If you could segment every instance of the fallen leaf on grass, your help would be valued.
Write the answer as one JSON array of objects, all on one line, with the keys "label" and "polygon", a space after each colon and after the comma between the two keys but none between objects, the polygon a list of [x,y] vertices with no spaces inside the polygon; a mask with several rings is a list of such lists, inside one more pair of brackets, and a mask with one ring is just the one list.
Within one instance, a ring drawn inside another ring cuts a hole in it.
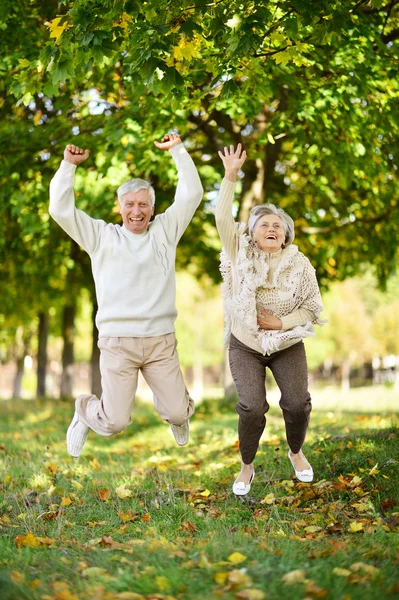
[{"label": "fallen leaf on grass", "polygon": [[128,510],[126,513],[122,511],[120,511],[119,510],[118,515],[122,522],[129,522],[137,519],[138,517],[138,515],[134,513],[133,512],[132,510]]},{"label": "fallen leaf on grass", "polygon": [[24,582],[25,580],[25,576],[24,574],[19,572],[20,571],[11,571],[10,576],[11,581],[15,584],[18,585]]},{"label": "fallen leaf on grass", "polygon": [[240,564],[240,563],[245,561],[247,558],[246,556],[238,552],[234,552],[228,557],[228,561],[233,564]]},{"label": "fallen leaf on grass", "polygon": [[228,572],[217,572],[219,573],[215,573],[213,577],[215,581],[218,585],[225,585],[228,576]]},{"label": "fallen leaf on grass", "polygon": [[197,527],[196,525],[192,523],[187,521],[188,522],[183,522],[181,526],[181,529],[185,529],[184,530],[189,532],[192,533],[197,531]]},{"label": "fallen leaf on grass", "polygon": [[316,533],[320,531],[322,531],[323,528],[319,526],[309,526],[305,528],[305,531],[308,533]]},{"label": "fallen leaf on grass", "polygon": [[371,565],[365,563],[359,562],[352,564],[350,567],[351,570],[356,572],[361,571],[363,571],[373,577],[377,575],[379,573],[379,569]]},{"label": "fallen leaf on grass", "polygon": [[124,484],[123,484],[116,488],[115,487],[115,491],[118,497],[122,499],[124,499],[132,496],[132,492],[130,489],[126,488]]},{"label": "fallen leaf on grass", "polygon": [[349,530],[352,532],[358,532],[363,531],[363,524],[359,522],[352,522],[350,525]]},{"label": "fallen leaf on grass", "polygon": [[155,582],[157,586],[161,592],[168,590],[168,589],[170,586],[169,582],[167,578],[163,576],[158,576],[155,578]]},{"label": "fallen leaf on grass", "polygon": [[343,568],[335,567],[332,571],[334,575],[341,577],[347,577],[351,575],[351,571],[347,569]]},{"label": "fallen leaf on grass", "polygon": [[273,493],[268,493],[260,502],[260,504],[266,504],[270,505],[274,503],[276,499]]},{"label": "fallen leaf on grass", "polygon": [[69,497],[63,497],[61,502],[60,505],[61,506],[65,507],[69,506],[73,502],[71,498]]},{"label": "fallen leaf on grass", "polygon": [[307,579],[305,587],[305,592],[308,596],[317,598],[321,598],[325,597],[328,593],[328,590],[320,587],[316,585],[313,581]]},{"label": "fallen leaf on grass", "polygon": [[281,579],[282,581],[288,585],[291,585],[304,582],[306,574],[306,571],[303,569],[297,569],[292,571],[285,574]]},{"label": "fallen leaf on grass", "polygon": [[143,515],[141,519],[142,522],[146,523],[150,522],[151,518],[151,515],[148,513],[147,513]]},{"label": "fallen leaf on grass", "polygon": [[228,574],[228,581],[230,585],[234,588],[246,587],[253,583],[252,582],[248,575],[245,574],[244,569],[242,570],[235,569]]},{"label": "fallen leaf on grass", "polygon": [[198,495],[201,495],[199,496],[207,497],[209,496],[211,492],[207,489],[206,489]]},{"label": "fallen leaf on grass", "polygon": [[25,536],[20,535],[15,537],[14,542],[17,547],[30,547],[32,548],[50,546],[57,540],[49,538],[36,537],[32,532],[27,532]]},{"label": "fallen leaf on grass", "polygon": [[107,489],[102,489],[100,490],[99,491],[99,499],[103,502],[105,502],[110,498],[111,494],[111,490]]},{"label": "fallen leaf on grass", "polygon": [[237,593],[235,596],[240,600],[266,600],[266,596],[264,592],[260,590],[254,589],[247,589]]}]

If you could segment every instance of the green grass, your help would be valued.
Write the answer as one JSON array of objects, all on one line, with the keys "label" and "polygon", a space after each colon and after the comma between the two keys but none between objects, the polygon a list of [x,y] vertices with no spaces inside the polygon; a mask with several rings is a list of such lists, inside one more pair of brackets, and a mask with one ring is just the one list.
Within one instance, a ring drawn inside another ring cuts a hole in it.
[{"label": "green grass", "polygon": [[279,410],[273,407],[256,461],[256,477],[249,496],[235,499],[230,486],[239,468],[234,399],[202,402],[192,420],[190,445],[178,448],[150,406],[137,406],[131,427],[111,439],[90,434],[80,460],[73,460],[66,453],[65,432],[73,411],[72,404],[56,402],[3,402],[0,447],[0,599],[5,600],[108,600],[211,599],[278,600],[302,598],[321,598],[345,600],[391,598],[399,596],[398,556],[399,494],[398,469],[399,441],[395,414],[347,413],[314,411],[305,450],[317,474],[313,485],[295,482],[286,454],[284,424]]}]

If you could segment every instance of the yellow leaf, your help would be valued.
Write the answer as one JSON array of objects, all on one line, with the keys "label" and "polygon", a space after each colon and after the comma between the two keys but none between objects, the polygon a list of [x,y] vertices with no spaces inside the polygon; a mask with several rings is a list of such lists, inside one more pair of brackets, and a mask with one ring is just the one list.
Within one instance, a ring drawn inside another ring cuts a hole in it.
[{"label": "yellow leaf", "polygon": [[379,472],[378,467],[378,463],[376,463],[373,468],[369,471],[368,475],[377,475]]},{"label": "yellow leaf", "polygon": [[252,584],[251,580],[248,575],[245,574],[245,569],[240,570],[236,569],[235,569],[228,574],[228,582],[234,586],[237,587],[246,587]]},{"label": "yellow leaf", "polygon": [[22,67],[29,67],[30,65],[30,61],[26,59],[18,59],[19,65]]},{"label": "yellow leaf", "polygon": [[275,142],[275,141],[273,137],[269,132],[267,135],[269,143],[273,144],[274,146]]},{"label": "yellow leaf", "polygon": [[308,533],[314,533],[318,532],[322,530],[322,528],[318,526],[309,526],[305,528],[305,531]]},{"label": "yellow leaf", "polygon": [[14,539],[14,543],[15,543],[17,547],[38,547],[41,545],[40,542],[35,536],[32,532],[26,532],[28,533],[24,536],[18,536]]},{"label": "yellow leaf", "polygon": [[359,485],[361,483],[362,479],[360,477],[356,476],[354,476],[352,480],[352,483],[356,485]]},{"label": "yellow leaf", "polygon": [[266,504],[270,505],[274,503],[275,501],[275,497],[273,493],[270,493],[266,495],[260,503],[262,504]]},{"label": "yellow leaf", "polygon": [[122,485],[116,488],[115,491],[119,498],[124,499],[132,496],[132,492],[131,490],[126,488],[124,484],[122,484]]},{"label": "yellow leaf", "polygon": [[49,26],[48,26],[50,30],[50,38],[54,38],[57,43],[62,34],[69,26],[68,22],[65,21],[62,25],[58,25],[63,17],[58,17],[50,22]]},{"label": "yellow leaf", "polygon": [[202,550],[200,554],[200,559],[198,563],[198,566],[201,568],[207,568],[211,567],[211,564]]},{"label": "yellow leaf", "polygon": [[219,573],[215,573],[213,577],[214,577],[215,582],[220,585],[224,585],[225,584],[227,580],[228,574],[227,572],[217,572]]},{"label": "yellow leaf", "polygon": [[371,565],[366,564],[366,563],[359,562],[351,565],[350,568],[351,570],[356,572],[361,570],[370,575],[373,576],[377,575],[379,573],[379,569]]},{"label": "yellow leaf", "polygon": [[291,585],[304,582],[306,574],[306,571],[303,569],[298,569],[287,573],[281,578],[284,583],[288,585]]},{"label": "yellow leaf", "polygon": [[25,580],[25,576],[24,574],[19,572],[20,571],[11,571],[10,576],[11,581],[15,584],[18,585],[22,584]]},{"label": "yellow leaf", "polygon": [[254,589],[246,589],[236,594],[236,598],[240,599],[241,600],[266,600],[266,596],[264,592],[260,590]]},{"label": "yellow leaf", "polygon": [[351,571],[347,569],[337,567],[332,570],[334,575],[342,577],[348,577],[350,574],[351,576]]},{"label": "yellow leaf", "polygon": [[272,58],[275,60],[276,64],[281,64],[286,66],[291,59],[291,54],[286,50],[274,54]]},{"label": "yellow leaf", "polygon": [[204,497],[208,497],[210,495],[210,491],[207,489],[204,490],[204,491],[199,494]]},{"label": "yellow leaf", "polygon": [[169,582],[166,577],[162,576],[158,576],[155,578],[155,582],[160,591],[166,591],[170,586]]},{"label": "yellow leaf", "polygon": [[238,552],[233,552],[228,558],[229,562],[233,564],[238,564],[245,561],[247,558],[246,556]]},{"label": "yellow leaf", "polygon": [[72,501],[70,497],[63,497],[61,502],[60,506],[64,506],[65,507],[70,505],[71,503],[72,505]]},{"label": "yellow leaf", "polygon": [[359,532],[363,530],[363,524],[359,522],[352,522],[350,525],[350,531],[353,532]]},{"label": "yellow leaf", "polygon": [[73,479],[71,483],[74,488],[79,491],[83,490],[83,485],[79,482]]}]

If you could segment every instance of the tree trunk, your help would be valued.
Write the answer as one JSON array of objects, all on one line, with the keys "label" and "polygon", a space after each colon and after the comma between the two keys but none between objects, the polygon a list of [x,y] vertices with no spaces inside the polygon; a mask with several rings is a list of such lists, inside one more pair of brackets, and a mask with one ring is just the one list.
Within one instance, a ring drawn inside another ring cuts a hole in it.
[{"label": "tree trunk", "polygon": [[62,366],[62,370],[60,392],[60,397],[72,396],[73,392],[73,378],[74,356],[75,317],[76,311],[76,303],[65,305],[63,312],[63,323],[62,327],[63,341]]},{"label": "tree trunk", "polygon": [[16,332],[15,347],[15,355],[16,371],[13,384],[13,390],[12,399],[21,398],[21,391],[22,381],[24,373],[24,368],[25,358],[28,353],[30,342],[30,335],[24,332],[24,328],[22,326],[18,327]]},{"label": "tree trunk", "polygon": [[44,397],[46,394],[46,380],[47,358],[47,345],[49,329],[49,316],[48,311],[39,313],[38,347],[37,364],[37,390],[36,397]]},{"label": "tree trunk", "polygon": [[97,345],[98,339],[98,330],[95,321],[96,316],[98,308],[96,300],[94,295],[92,296],[94,297],[93,304],[92,321],[93,325],[92,334],[92,345],[91,368],[91,393],[96,395],[99,399],[102,393],[101,380],[101,375],[99,365],[100,352]]}]

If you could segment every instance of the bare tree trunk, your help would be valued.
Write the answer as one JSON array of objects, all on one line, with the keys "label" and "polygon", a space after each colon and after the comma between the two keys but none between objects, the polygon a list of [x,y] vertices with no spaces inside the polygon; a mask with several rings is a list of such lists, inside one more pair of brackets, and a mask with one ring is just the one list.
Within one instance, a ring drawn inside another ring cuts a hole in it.
[{"label": "bare tree trunk", "polygon": [[47,345],[49,329],[49,316],[48,311],[39,313],[38,347],[37,364],[37,388],[36,397],[44,397],[46,394],[46,381],[47,359]]},{"label": "bare tree trunk", "polygon": [[73,378],[74,356],[75,317],[76,313],[76,303],[65,305],[63,312],[63,320],[62,329],[63,339],[62,370],[60,392],[60,397],[72,396],[73,390]]},{"label": "bare tree trunk", "polygon": [[30,340],[30,333],[24,332],[24,328],[21,326],[17,328],[16,337],[16,348],[15,353],[16,371],[13,384],[13,392],[12,399],[21,398],[21,389],[24,372],[25,357],[27,356],[29,350]]},{"label": "bare tree trunk", "polygon": [[96,316],[98,308],[96,300],[93,293],[93,304],[92,321],[93,325],[92,334],[92,344],[91,367],[91,393],[95,394],[99,399],[102,393],[101,380],[101,375],[99,365],[100,352],[97,345],[98,339],[98,330],[95,321]]}]

